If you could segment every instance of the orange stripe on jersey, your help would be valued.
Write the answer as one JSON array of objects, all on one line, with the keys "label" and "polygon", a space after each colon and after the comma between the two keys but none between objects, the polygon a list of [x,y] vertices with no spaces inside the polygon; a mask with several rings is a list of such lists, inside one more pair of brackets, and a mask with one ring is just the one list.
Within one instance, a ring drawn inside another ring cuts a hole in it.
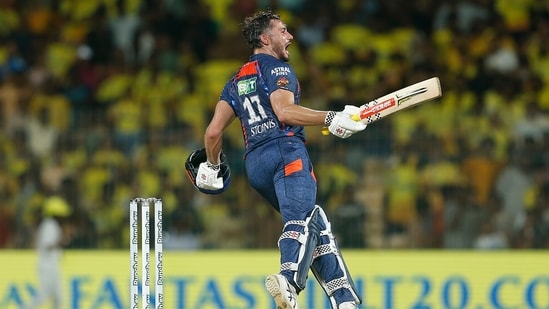
[{"label": "orange stripe on jersey", "polygon": [[301,159],[298,159],[294,161],[287,164],[284,168],[285,172],[285,176],[288,176],[292,174],[302,170],[303,168],[303,164]]},{"label": "orange stripe on jersey", "polygon": [[257,74],[257,60],[255,61],[249,62],[243,65],[236,76],[236,79],[246,76],[250,75],[254,75]]}]

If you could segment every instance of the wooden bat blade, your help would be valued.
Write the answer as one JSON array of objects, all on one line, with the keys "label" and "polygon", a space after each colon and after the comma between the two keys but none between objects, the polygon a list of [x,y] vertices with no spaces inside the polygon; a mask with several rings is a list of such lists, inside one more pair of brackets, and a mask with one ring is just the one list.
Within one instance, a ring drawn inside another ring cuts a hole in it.
[{"label": "wooden bat blade", "polygon": [[353,119],[368,124],[381,119],[386,116],[408,108],[437,98],[442,96],[442,93],[440,81],[438,77],[432,77],[432,78],[419,82],[383,96],[375,100],[361,106],[361,110],[358,115],[353,116]]}]

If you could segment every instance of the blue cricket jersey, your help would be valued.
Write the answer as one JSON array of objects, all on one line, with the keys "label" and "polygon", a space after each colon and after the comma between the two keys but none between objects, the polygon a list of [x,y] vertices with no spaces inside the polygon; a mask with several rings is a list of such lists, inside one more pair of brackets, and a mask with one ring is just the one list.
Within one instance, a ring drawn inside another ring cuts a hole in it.
[{"label": "blue cricket jersey", "polygon": [[257,147],[272,140],[288,136],[295,136],[305,140],[305,134],[303,126],[291,126],[280,122],[273,110],[270,100],[270,94],[277,89],[284,89],[294,93],[295,104],[299,104],[300,94],[300,86],[292,67],[287,63],[267,54],[254,54],[226,84],[219,98],[229,103],[237,116],[240,120],[245,144],[245,155]]}]

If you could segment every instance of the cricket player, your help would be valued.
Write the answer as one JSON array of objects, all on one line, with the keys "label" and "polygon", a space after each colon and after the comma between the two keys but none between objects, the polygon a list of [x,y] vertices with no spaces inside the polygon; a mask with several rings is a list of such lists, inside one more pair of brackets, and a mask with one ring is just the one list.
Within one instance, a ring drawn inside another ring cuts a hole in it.
[{"label": "cricket player", "polygon": [[46,199],[43,206],[43,219],[39,225],[37,232],[36,245],[38,256],[37,267],[39,283],[38,292],[30,305],[25,308],[37,308],[49,299],[53,303],[52,308],[59,309],[63,308],[62,298],[62,276],[60,262],[62,247],[64,239],[63,234],[62,225],[64,221],[71,213],[71,209],[65,200],[60,197],[53,196]]},{"label": "cricket player", "polygon": [[[316,205],[317,185],[312,165],[305,144],[304,126],[326,126],[335,137],[346,138],[365,129],[366,125],[351,119],[351,114],[358,114],[358,107],[348,105],[342,112],[314,110],[300,105],[300,85],[293,69],[288,63],[290,56],[288,48],[294,38],[278,15],[267,11],[258,13],[245,19],[242,32],[253,51],[249,59],[226,84],[222,91],[213,116],[206,130],[204,138],[205,148],[197,151],[205,154],[205,159],[198,166],[197,170],[187,168],[189,176],[197,188],[203,192],[216,194],[225,190],[228,182],[226,162],[222,150],[223,130],[237,117],[241,124],[245,146],[245,164],[249,182],[282,216],[283,230],[278,242],[281,266],[279,273],[268,276],[265,281],[266,288],[274,299],[277,308],[298,309],[297,296],[305,287],[308,272],[311,270],[331,301],[332,309],[342,309],[357,308],[361,300],[338,247],[325,212],[320,206]],[[191,154],[190,158],[198,158],[197,154]]]}]

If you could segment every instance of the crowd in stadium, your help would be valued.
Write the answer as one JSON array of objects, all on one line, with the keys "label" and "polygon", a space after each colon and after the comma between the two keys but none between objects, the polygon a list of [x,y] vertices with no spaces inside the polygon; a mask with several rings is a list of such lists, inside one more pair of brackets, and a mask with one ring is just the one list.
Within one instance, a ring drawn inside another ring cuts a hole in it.
[{"label": "crowd in stadium", "polygon": [[129,199],[136,197],[160,197],[165,204],[165,249],[275,248],[281,225],[266,202],[251,190],[244,175],[239,127],[235,125],[224,144],[234,178],[230,189],[218,197],[201,194],[186,180],[184,162],[190,152],[202,146],[203,132],[223,85],[250,53],[239,33],[241,20],[258,9],[273,8],[285,21],[296,38],[290,48],[291,62],[301,80],[302,105],[340,111],[345,104],[360,104],[428,77],[439,76],[444,97],[369,125],[365,131],[344,140],[320,135],[320,128],[306,130],[319,185],[319,203],[330,213],[342,248],[549,249],[549,31],[549,3],[539,0],[422,0],[416,1],[394,0],[256,0],[2,0],[0,8],[0,248],[31,248],[43,201],[51,195],[62,197],[72,208],[69,248],[119,249],[127,247]]}]

